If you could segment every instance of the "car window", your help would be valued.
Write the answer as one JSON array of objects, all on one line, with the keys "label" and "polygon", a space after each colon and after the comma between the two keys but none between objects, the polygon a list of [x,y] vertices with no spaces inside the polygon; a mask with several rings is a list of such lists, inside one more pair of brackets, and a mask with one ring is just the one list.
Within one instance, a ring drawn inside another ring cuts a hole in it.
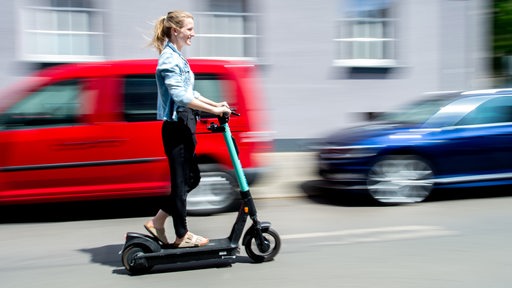
[{"label": "car window", "polygon": [[130,122],[143,121],[156,121],[157,91],[157,89],[155,77],[151,75],[141,75],[139,76],[130,76],[125,78],[124,85],[124,110],[125,120]]},{"label": "car window", "polygon": [[58,83],[46,86],[30,94],[7,110],[2,116],[0,120],[3,129],[12,129],[39,126],[71,124],[77,122],[79,112],[79,96],[81,89],[79,80],[72,80]]},{"label": "car window", "polygon": [[[234,101],[230,97],[232,93],[226,93],[227,90],[223,90],[229,88],[229,80],[220,79],[217,75],[209,74],[200,74],[196,76],[195,81],[195,85],[194,90],[198,91],[200,94],[209,99],[216,102],[221,102],[225,101],[231,104],[232,108],[236,109]],[[217,116],[209,113],[204,112],[200,112],[200,117],[205,118],[213,118]]]},{"label": "car window", "polygon": [[224,96],[221,90],[221,81],[214,75],[197,75],[196,77],[194,90],[198,91],[202,95],[213,101],[218,102],[227,101]]},{"label": "car window", "polygon": [[503,97],[493,98],[483,103],[460,120],[456,125],[469,125],[486,124],[497,123],[512,122],[512,96],[505,96]]},{"label": "car window", "polygon": [[383,113],[375,118],[376,121],[382,121],[394,123],[413,124],[422,124],[435,114],[444,106],[452,100],[451,98],[432,98],[413,103],[397,111],[391,112],[387,112]]},{"label": "car window", "polygon": [[[157,93],[157,89],[155,77],[151,75],[126,76],[124,83],[124,108],[125,120],[130,122],[137,121],[156,121]],[[219,79],[218,75],[210,74],[196,74],[194,89],[209,99],[217,102],[226,101],[232,103],[228,96],[222,88],[227,86],[227,80]],[[207,113],[201,113],[201,117],[216,117]]]}]

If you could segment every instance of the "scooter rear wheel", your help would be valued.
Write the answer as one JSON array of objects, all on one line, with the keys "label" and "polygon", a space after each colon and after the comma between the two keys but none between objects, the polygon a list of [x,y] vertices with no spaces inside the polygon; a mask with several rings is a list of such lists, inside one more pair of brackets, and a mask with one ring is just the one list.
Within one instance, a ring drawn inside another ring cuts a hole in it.
[{"label": "scooter rear wheel", "polygon": [[270,246],[267,251],[261,251],[256,242],[254,233],[250,236],[248,240],[244,243],[246,253],[254,262],[259,263],[270,261],[278,254],[281,245],[281,241],[278,233],[274,229],[270,228],[268,230],[262,231],[263,235],[269,242]]},{"label": "scooter rear wheel", "polygon": [[135,257],[142,255],[145,251],[141,247],[135,246],[130,246],[123,250],[122,257],[122,261],[123,265],[128,272],[133,275],[137,275],[144,274],[150,271],[153,267],[147,263],[145,259],[140,260]]}]

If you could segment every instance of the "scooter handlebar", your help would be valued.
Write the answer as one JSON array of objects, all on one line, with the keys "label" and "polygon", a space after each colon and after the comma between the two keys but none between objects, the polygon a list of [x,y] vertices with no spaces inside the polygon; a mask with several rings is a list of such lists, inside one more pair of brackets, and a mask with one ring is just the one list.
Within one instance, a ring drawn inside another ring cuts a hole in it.
[{"label": "scooter handlebar", "polygon": [[225,113],[221,116],[219,116],[217,117],[219,122],[221,125],[225,124],[229,122],[229,119],[230,115],[239,116],[241,115],[233,110],[232,109],[230,114]]},{"label": "scooter handlebar", "polygon": [[[221,125],[228,123],[229,121],[230,116],[231,115],[238,116],[240,116],[240,114],[235,112],[232,110],[230,115],[229,114],[225,113],[221,116],[217,116],[219,123]],[[222,126],[217,125],[217,124],[212,122],[208,125],[207,129],[212,132],[224,132],[224,128]]]}]

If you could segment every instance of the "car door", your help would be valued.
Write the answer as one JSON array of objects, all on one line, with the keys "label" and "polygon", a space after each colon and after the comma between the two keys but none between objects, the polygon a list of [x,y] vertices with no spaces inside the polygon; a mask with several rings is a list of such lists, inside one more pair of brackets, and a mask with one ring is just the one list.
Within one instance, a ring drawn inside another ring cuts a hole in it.
[{"label": "car door", "polygon": [[445,141],[440,146],[442,165],[438,165],[442,170],[447,171],[453,175],[462,176],[473,176],[491,178],[503,173],[512,172],[512,96],[504,96],[491,98],[481,104],[465,116],[455,125],[441,130]]},{"label": "car door", "polygon": [[127,163],[123,168],[124,174],[123,179],[127,180],[124,185],[131,185],[138,189],[133,192],[141,195],[146,194],[159,195],[169,193],[170,189],[170,175],[167,162],[163,148],[161,137],[161,133],[162,121],[156,119],[157,95],[157,88],[154,74],[132,74],[123,76],[121,80],[121,121],[112,124],[114,128],[118,133],[122,133],[123,137],[126,141],[124,145],[121,158]]},{"label": "car door", "polygon": [[483,103],[459,122],[458,125],[465,128],[477,137],[474,142],[475,154],[481,155],[480,159],[483,163],[480,162],[481,167],[491,173],[500,173],[512,171],[512,96],[500,96],[491,98]]},{"label": "car door", "polygon": [[113,179],[111,171],[111,157],[123,141],[104,126],[90,122],[96,110],[96,101],[101,81],[93,81],[89,79],[76,79],[51,83],[26,92],[26,96],[5,111],[1,118],[0,145],[3,155],[0,160],[1,178],[0,202],[34,202],[88,198],[101,198]]}]

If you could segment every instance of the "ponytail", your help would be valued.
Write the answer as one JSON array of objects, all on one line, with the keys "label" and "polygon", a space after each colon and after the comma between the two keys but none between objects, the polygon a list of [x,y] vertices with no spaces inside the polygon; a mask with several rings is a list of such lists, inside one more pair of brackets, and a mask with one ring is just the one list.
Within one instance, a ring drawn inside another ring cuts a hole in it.
[{"label": "ponytail", "polygon": [[192,15],[188,12],[182,11],[177,10],[168,12],[167,16],[163,16],[156,21],[154,29],[154,34],[152,40],[149,45],[154,47],[161,54],[167,41],[171,41],[172,28],[176,28],[179,29],[183,28],[184,19],[189,18],[194,19]]},{"label": "ponytail", "polygon": [[164,46],[167,39],[165,23],[166,18],[167,17],[163,16],[159,19],[158,19],[155,25],[154,30],[154,34],[152,39],[151,44],[154,48],[156,48],[159,54],[163,51]]}]

